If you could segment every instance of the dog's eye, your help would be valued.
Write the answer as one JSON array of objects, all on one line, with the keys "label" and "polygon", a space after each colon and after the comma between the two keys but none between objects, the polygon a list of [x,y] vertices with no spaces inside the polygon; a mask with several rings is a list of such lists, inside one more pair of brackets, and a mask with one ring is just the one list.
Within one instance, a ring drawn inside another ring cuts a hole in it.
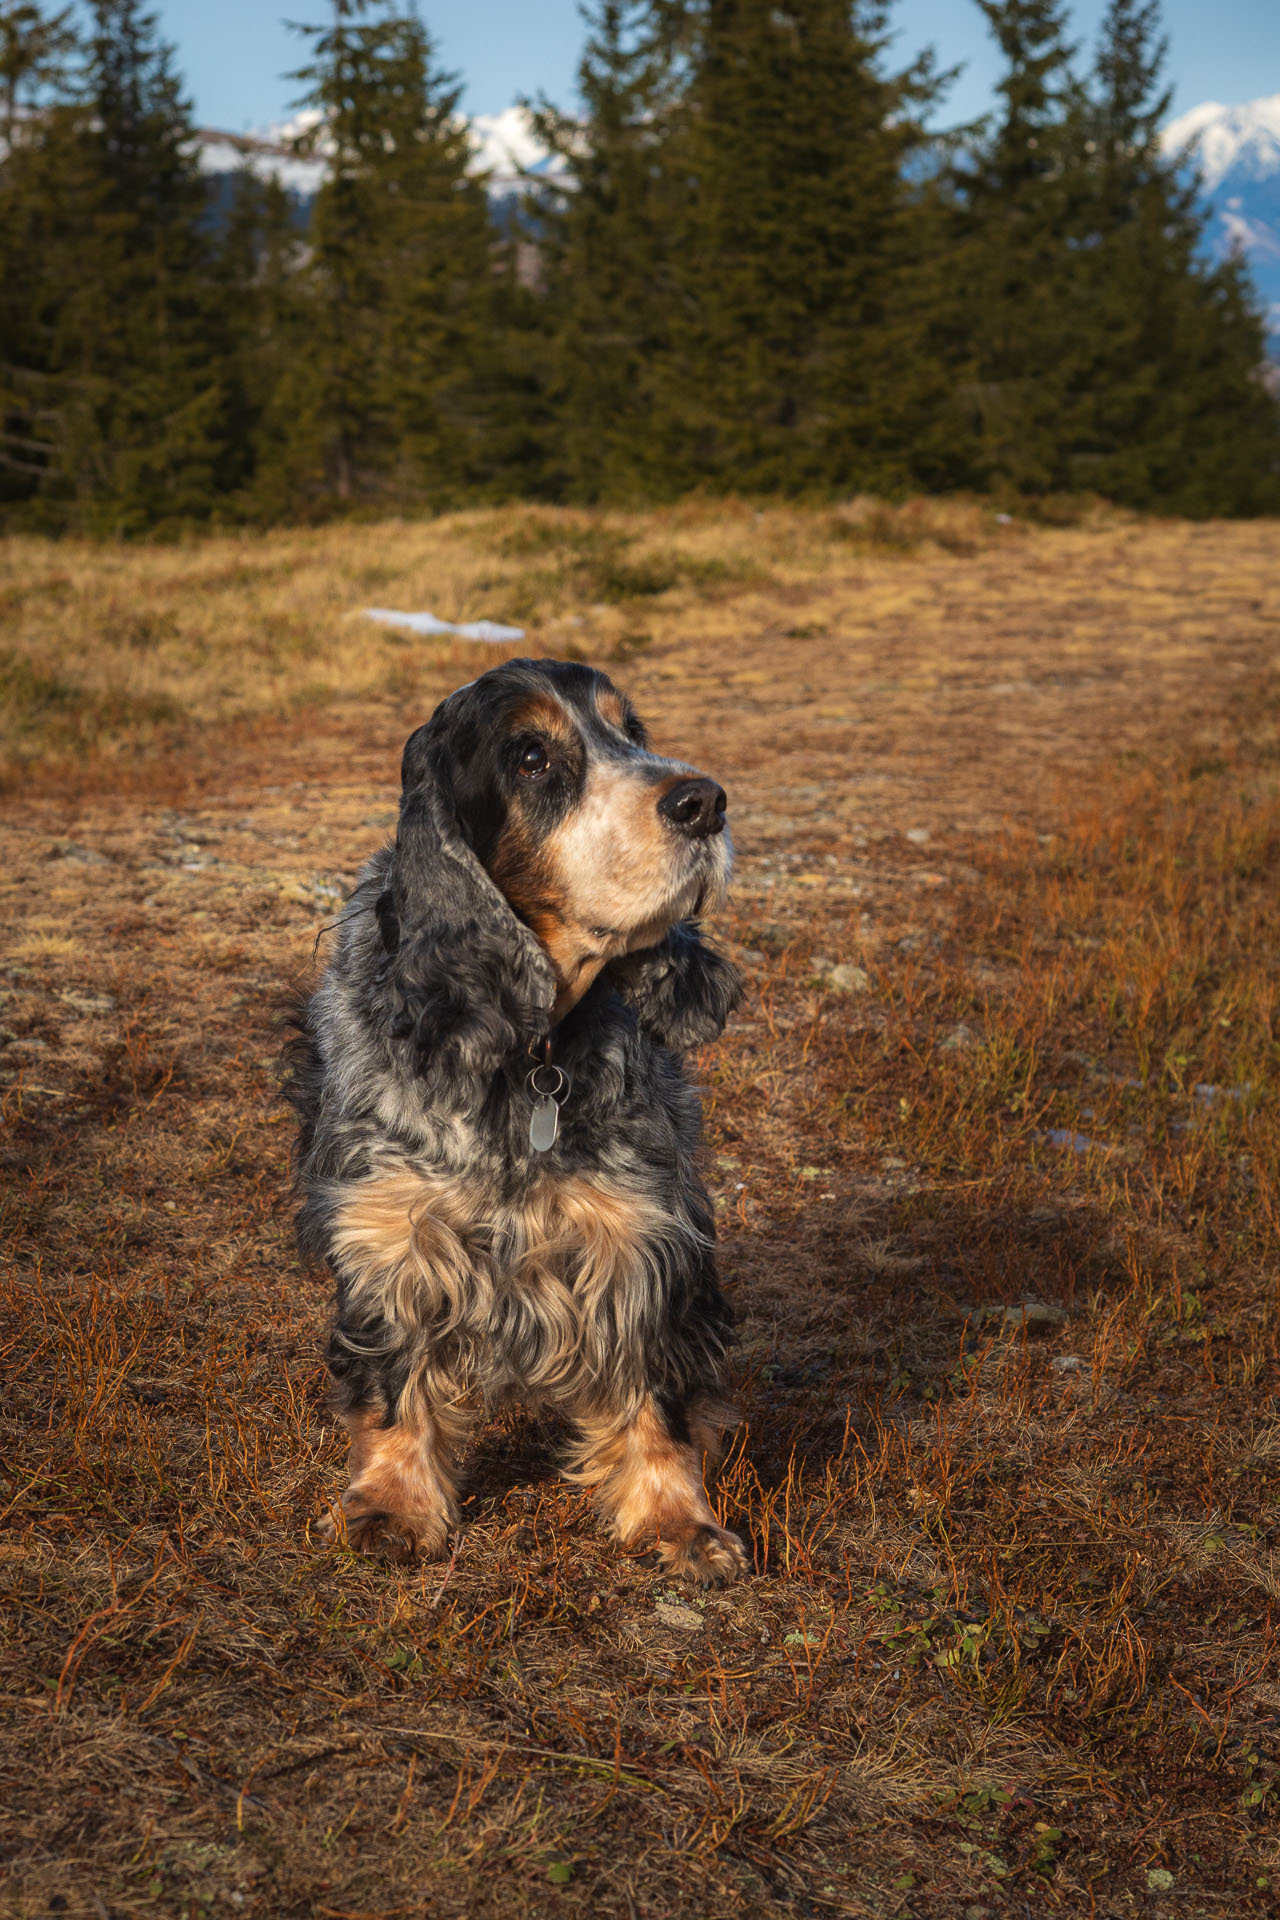
[{"label": "dog's eye", "polygon": [[541,743],[535,741],[528,744],[521,753],[518,763],[518,771],[523,777],[534,778],[540,776],[548,770],[550,763],[547,751]]}]

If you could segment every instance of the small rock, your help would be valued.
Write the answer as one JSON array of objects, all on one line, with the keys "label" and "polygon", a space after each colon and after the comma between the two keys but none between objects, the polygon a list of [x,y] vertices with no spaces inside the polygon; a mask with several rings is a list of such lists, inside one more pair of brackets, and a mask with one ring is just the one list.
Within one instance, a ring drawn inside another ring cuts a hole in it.
[{"label": "small rock", "polygon": [[971,1029],[963,1024],[957,1024],[940,1043],[942,1050],[963,1050],[971,1048],[978,1043]]},{"label": "small rock", "polygon": [[921,846],[928,844],[931,838],[931,831],[925,827],[915,827],[905,831],[904,837],[914,845]]},{"label": "small rock", "polygon": [[1247,1086],[1223,1087],[1207,1083],[1197,1083],[1192,1090],[1196,1100],[1203,1104],[1212,1104],[1220,1099],[1243,1100],[1251,1089]]},{"label": "small rock", "polygon": [[842,963],[831,968],[826,977],[826,984],[829,989],[840,994],[851,994],[866,991],[870,985],[870,977],[864,969],[850,963]]},{"label": "small rock", "polygon": [[61,858],[80,864],[102,866],[111,864],[107,857],[95,850],[72,842],[57,842],[50,851],[49,858]]},{"label": "small rock", "polygon": [[697,1609],[679,1602],[659,1599],[655,1604],[655,1617],[665,1625],[678,1628],[684,1631],[700,1631],[705,1624],[704,1617]]},{"label": "small rock", "polygon": [[1050,1363],[1052,1370],[1064,1374],[1080,1372],[1087,1362],[1080,1356],[1070,1354],[1055,1356]]},{"label": "small rock", "polygon": [[999,1331],[1021,1331],[1024,1327],[1030,1332],[1043,1332],[1066,1323],[1069,1317],[1064,1309],[1039,1301],[1027,1301],[1009,1306],[985,1305],[972,1309],[969,1317],[974,1325],[993,1322]]},{"label": "small rock", "polygon": [[1108,1155],[1113,1149],[1106,1144],[1071,1129],[1056,1128],[1037,1132],[1033,1137],[1047,1142],[1056,1147],[1068,1149],[1081,1156],[1093,1150]]}]

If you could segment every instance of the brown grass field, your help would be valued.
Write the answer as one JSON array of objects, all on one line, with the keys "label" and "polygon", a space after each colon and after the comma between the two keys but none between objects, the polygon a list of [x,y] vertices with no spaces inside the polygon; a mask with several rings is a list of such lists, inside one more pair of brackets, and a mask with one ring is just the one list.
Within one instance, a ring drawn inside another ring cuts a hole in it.
[{"label": "brown grass field", "polygon": [[[1280,1878],[1277,958],[1280,938],[1280,526],[1143,522],[1096,508],[1067,526],[1001,520],[981,507],[853,504],[840,512],[699,505],[643,516],[516,510],[138,549],[13,540],[0,547],[3,1147],[0,1910],[6,1916],[645,1916],[1271,1915]],[[556,1434],[521,1414],[492,1422],[475,1449],[464,1529],[448,1564],[394,1570],[316,1544],[308,1532],[343,1479],[343,1449],[322,1407],[326,1277],[300,1271],[290,1242],[289,1127],[276,1098],[278,991],[307,971],[355,868],[392,825],[399,745],[439,696],[503,650],[405,637],[350,618],[366,602],[526,624],[529,650],[611,662],[664,745],[718,772],[729,790],[740,876],[720,933],[749,975],[749,1003],[700,1063],[725,1275],[741,1319],[741,1430],[717,1482],[724,1520],[750,1536],[756,1574],[726,1593],[676,1592],[602,1537],[585,1495],[555,1477]]]}]

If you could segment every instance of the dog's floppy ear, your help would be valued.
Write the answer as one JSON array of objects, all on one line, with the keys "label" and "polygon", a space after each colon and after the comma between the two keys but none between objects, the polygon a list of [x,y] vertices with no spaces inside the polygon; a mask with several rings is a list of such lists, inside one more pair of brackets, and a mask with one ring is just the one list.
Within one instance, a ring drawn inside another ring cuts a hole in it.
[{"label": "dog's floppy ear", "polygon": [[720,953],[705,944],[695,922],[679,922],[654,946],[612,961],[606,975],[627,1004],[632,1007],[642,1028],[658,1043],[679,1053],[717,1038],[743,994],[742,981],[736,969]]},{"label": "dog's floppy ear", "polygon": [[386,887],[374,906],[387,956],[381,974],[391,1038],[412,1053],[415,1069],[423,1075],[489,1074],[547,1032],[556,989],[552,968],[538,941],[513,913],[466,842],[455,814],[443,728],[438,718],[409,738],[402,763],[402,794],[396,842]]}]

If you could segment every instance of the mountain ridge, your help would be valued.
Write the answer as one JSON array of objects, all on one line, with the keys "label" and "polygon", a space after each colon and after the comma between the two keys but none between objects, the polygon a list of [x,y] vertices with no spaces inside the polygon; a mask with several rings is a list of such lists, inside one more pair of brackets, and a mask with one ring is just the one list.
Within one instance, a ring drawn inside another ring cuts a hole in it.
[{"label": "mountain ridge", "polygon": [[1231,106],[1209,100],[1172,119],[1162,132],[1163,149],[1172,157],[1183,155],[1200,170],[1202,199],[1207,213],[1206,248],[1216,260],[1238,253],[1247,263],[1266,315],[1271,353],[1280,359],[1280,97],[1280,93]]},{"label": "mountain ridge", "polygon": [[[1199,169],[1206,222],[1205,251],[1219,261],[1236,252],[1246,261],[1266,315],[1272,353],[1280,359],[1280,97],[1279,93],[1235,105],[1206,100],[1172,119],[1161,132],[1162,149],[1172,158],[1181,156]],[[323,155],[299,156],[293,143],[317,124],[313,110],[248,133],[236,134],[213,128],[197,129],[200,165],[210,175],[227,175],[246,163],[256,172],[271,175],[305,200],[315,192],[325,172]],[[475,171],[485,173],[494,199],[510,198],[532,179],[553,177],[562,165],[539,141],[529,112],[513,105],[496,114],[475,114],[468,119]]]}]

